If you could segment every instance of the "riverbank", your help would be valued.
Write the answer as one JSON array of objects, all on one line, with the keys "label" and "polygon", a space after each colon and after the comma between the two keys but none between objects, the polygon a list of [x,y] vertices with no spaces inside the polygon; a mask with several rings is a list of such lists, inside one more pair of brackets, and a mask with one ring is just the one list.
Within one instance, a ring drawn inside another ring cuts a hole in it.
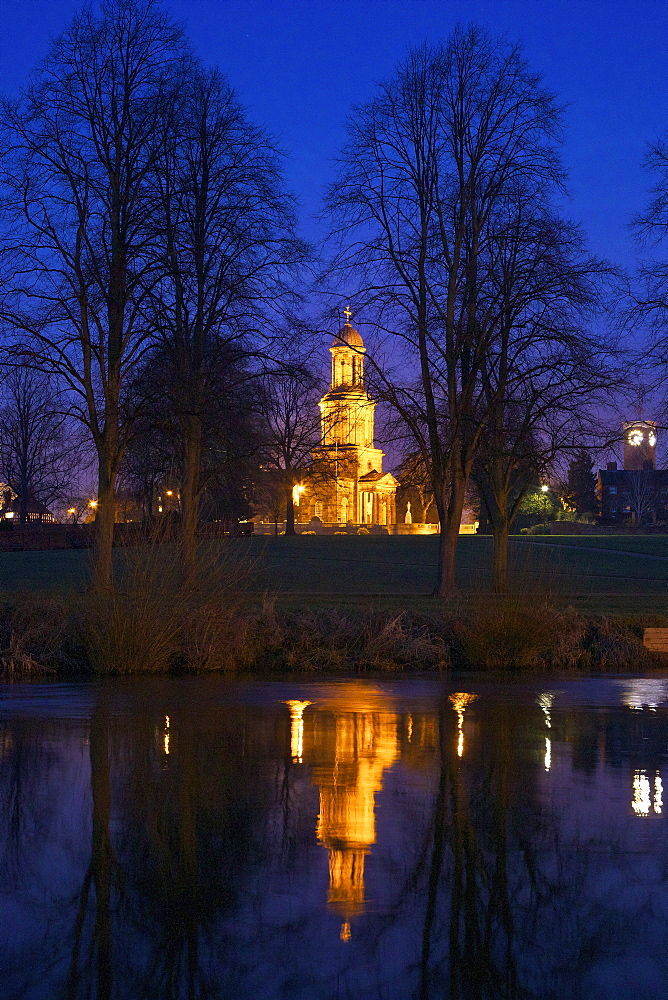
[{"label": "riverbank", "polygon": [[9,680],[48,675],[70,676],[145,673],[277,672],[313,674],[334,672],[475,670],[480,671],[640,671],[668,665],[664,658],[647,652],[641,643],[644,626],[668,626],[668,615],[594,615],[517,595],[506,598],[482,597],[459,602],[425,601],[421,609],[318,602],[311,605],[297,601],[281,602],[272,597],[241,600],[234,606],[211,599],[184,607],[181,601],[137,601],[135,597],[100,598],[93,595],[59,598],[23,595],[0,605],[0,679]]},{"label": "riverbank", "polygon": [[101,596],[86,591],[88,555],[83,552],[11,553],[0,558],[0,671],[4,677],[26,677],[48,670],[60,674],[115,674],[269,670],[294,672],[396,670],[641,670],[662,665],[662,660],[647,653],[642,644],[643,628],[668,626],[667,604],[668,564],[662,539],[643,541],[644,552],[625,547],[638,540],[607,540],[599,552],[584,539],[563,537],[561,544],[518,541],[511,546],[510,595],[501,599],[490,594],[491,539],[463,537],[459,546],[457,595],[447,602],[430,596],[436,551],[434,538],[366,537],[231,539],[202,546],[197,578],[185,584],[180,578],[178,554],[172,544],[143,545],[115,550],[117,589]]}]

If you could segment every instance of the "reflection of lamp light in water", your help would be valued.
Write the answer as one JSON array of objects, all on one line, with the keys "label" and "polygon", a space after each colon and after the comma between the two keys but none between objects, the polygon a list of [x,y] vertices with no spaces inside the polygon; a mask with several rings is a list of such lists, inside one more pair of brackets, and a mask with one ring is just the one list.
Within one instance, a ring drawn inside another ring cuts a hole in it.
[{"label": "reflection of lamp light in water", "polygon": [[646,707],[653,711],[662,703],[668,700],[668,684],[665,680],[648,678],[640,678],[622,681],[623,685],[622,697],[626,705],[630,708],[639,711]]},{"label": "reflection of lamp light in water", "polygon": [[163,744],[164,752],[167,756],[170,752],[170,735],[169,731],[170,725],[170,719],[168,715],[165,715],[165,730]]},{"label": "reflection of lamp light in water", "polygon": [[[540,694],[537,699],[537,703],[544,714],[546,727],[551,730],[551,710],[555,695],[554,691],[547,691]],[[549,771],[551,767],[551,741],[549,737],[545,737],[545,749],[544,766],[546,771]]]},{"label": "reflection of lamp light in water", "polygon": [[551,691],[546,691],[537,697],[537,702],[544,714],[547,728],[551,728],[551,710],[555,695],[555,692]]},{"label": "reflection of lamp light in water", "polygon": [[633,784],[633,794],[632,807],[636,815],[644,817],[648,816],[651,807],[650,788],[650,783],[644,771],[636,771],[634,775]]},{"label": "reflection of lamp light in water", "polygon": [[643,817],[648,816],[652,807],[656,815],[662,815],[663,799],[663,786],[660,774],[657,770],[654,779],[654,794],[652,803],[650,781],[644,770],[637,770],[634,775],[632,807],[636,815]]},{"label": "reflection of lamp light in water", "polygon": [[313,702],[307,701],[291,700],[284,703],[288,705],[290,710],[291,724],[291,757],[294,762],[303,763],[303,734],[304,730],[303,715],[305,708]]},{"label": "reflection of lamp light in water", "polygon": [[450,695],[449,699],[455,712],[457,713],[458,721],[458,734],[457,753],[459,757],[463,757],[464,743],[464,736],[463,727],[464,713],[467,707],[478,697],[476,694],[459,692]]}]

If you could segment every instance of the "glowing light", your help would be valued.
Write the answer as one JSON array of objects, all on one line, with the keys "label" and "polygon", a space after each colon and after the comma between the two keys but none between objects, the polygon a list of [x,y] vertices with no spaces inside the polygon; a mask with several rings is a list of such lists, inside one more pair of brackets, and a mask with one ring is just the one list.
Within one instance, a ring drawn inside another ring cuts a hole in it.
[{"label": "glowing light", "polygon": [[625,704],[633,710],[642,710],[645,706],[651,710],[656,710],[657,706],[668,700],[668,684],[665,680],[648,678],[641,678],[620,682],[623,684],[622,697]]},{"label": "glowing light", "polygon": [[627,438],[629,444],[633,446],[639,446],[644,439],[644,435],[642,431],[638,429],[633,429],[635,430],[630,431]]},{"label": "glowing light", "polygon": [[551,741],[549,737],[545,737],[545,750],[544,767],[546,771],[549,771],[551,767]]},{"label": "glowing light", "polygon": [[15,515],[13,511],[9,511],[5,513],[4,517],[7,519],[13,519]]},{"label": "glowing light", "polygon": [[293,488],[292,493],[293,499],[293,503],[297,506],[299,506],[301,494],[304,492],[305,487],[300,484],[296,484]]},{"label": "glowing light", "polygon": [[169,490],[166,491],[166,496],[171,496],[173,495],[173,491]]},{"label": "glowing light", "polygon": [[163,749],[165,755],[169,755],[170,751],[170,735],[169,731],[170,725],[170,720],[168,714],[165,718],[165,731],[163,739]]},{"label": "glowing light", "polygon": [[95,509],[98,507],[98,501],[96,500],[91,499],[90,501],[89,499],[88,505],[90,508]]},{"label": "glowing light", "polygon": [[69,514],[72,515],[76,514],[76,508],[72,507],[67,510],[68,515]]},{"label": "glowing light", "polygon": [[464,749],[464,736],[463,727],[464,713],[467,707],[478,697],[476,694],[459,692],[450,695],[449,699],[452,705],[453,709],[457,714],[458,720],[458,730],[457,753],[458,757],[462,758]]},{"label": "glowing light", "polygon": [[551,691],[547,691],[538,695],[537,702],[545,717],[546,726],[551,729],[551,710],[555,695],[555,692]]},{"label": "glowing light", "polygon": [[293,761],[299,763],[303,763],[303,740],[304,728],[303,715],[305,708],[313,703],[307,700],[304,701],[292,700],[285,702],[288,706],[290,710],[291,724],[291,756]]},{"label": "glowing light", "polygon": [[314,784],[319,788],[319,813],[316,828],[317,839],[327,849],[329,874],[328,907],[341,916],[340,937],[342,941],[350,940],[352,919],[365,911],[365,860],[376,840],[375,803],[377,793],[382,789],[384,772],[399,758],[399,716],[391,711],[391,703],[383,692],[372,689],[367,685],[342,684],[325,707],[333,712],[334,730],[323,725],[322,702],[313,714],[313,726],[309,726],[305,735],[305,757],[309,761],[309,750],[315,751],[312,772]]},{"label": "glowing light", "polygon": [[413,722],[412,715],[409,714],[407,721],[407,737],[409,743],[412,737],[413,729]]},{"label": "glowing light", "polygon": [[650,446],[653,447],[656,445],[657,438],[655,433],[652,431],[650,431],[648,437],[648,441]]},{"label": "glowing light", "polygon": [[663,798],[662,796],[663,792],[662,780],[658,772],[654,781],[654,801],[653,805],[654,811],[658,815],[662,814]]},{"label": "glowing light", "polygon": [[546,484],[544,484],[540,486],[541,492],[545,493],[549,491],[549,486]]},{"label": "glowing light", "polygon": [[633,782],[633,792],[632,807],[637,816],[644,817],[648,816],[651,808],[650,787],[649,780],[644,771],[640,770],[635,772]]}]

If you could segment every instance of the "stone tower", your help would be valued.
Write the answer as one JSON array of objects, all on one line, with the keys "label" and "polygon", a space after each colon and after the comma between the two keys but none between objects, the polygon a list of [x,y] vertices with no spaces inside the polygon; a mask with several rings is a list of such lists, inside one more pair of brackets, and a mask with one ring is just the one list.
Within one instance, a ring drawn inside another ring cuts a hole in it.
[{"label": "stone tower", "polygon": [[624,469],[628,471],[636,471],[656,468],[656,456],[657,434],[656,423],[652,421],[639,420],[623,423],[624,441]]},{"label": "stone tower", "polygon": [[366,391],[364,380],[365,347],[361,335],[350,323],[350,311],[346,309],[347,321],[334,337],[331,346],[331,385],[319,404],[321,415],[321,445],[313,451],[313,490],[308,514],[328,523],[346,523],[387,525],[395,522],[395,499],[397,480],[389,473],[383,473],[383,451],[374,445],[374,418],[375,404]]}]

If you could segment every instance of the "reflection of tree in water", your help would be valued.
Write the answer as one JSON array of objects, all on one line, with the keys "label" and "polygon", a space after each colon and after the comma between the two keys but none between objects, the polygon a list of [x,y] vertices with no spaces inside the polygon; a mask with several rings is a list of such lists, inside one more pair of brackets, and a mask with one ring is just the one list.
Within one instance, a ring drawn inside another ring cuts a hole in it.
[{"label": "reflection of tree in water", "polygon": [[[54,809],[46,810],[45,767],[41,722],[30,726],[22,753],[21,725],[13,719],[0,762],[0,789],[7,792],[6,802],[17,801],[17,881],[38,899],[35,919],[45,927],[38,946],[25,945],[21,953],[0,964],[1,998],[43,996],[43,982],[51,982],[53,997],[137,1000],[188,1000],[220,995],[223,982],[237,978],[230,942],[236,936],[225,928],[225,919],[232,921],[249,872],[265,865],[264,833],[271,782],[258,771],[256,754],[267,757],[267,742],[273,746],[274,735],[270,728],[262,744],[261,728],[248,726],[245,717],[219,710],[215,718],[187,708],[172,713],[170,743],[163,738],[164,716],[152,712],[120,719],[101,695],[87,728],[89,793],[83,784],[76,790],[84,821],[70,831],[77,840],[53,845],[75,868],[61,884],[55,872],[51,883],[31,870],[31,846],[39,857],[49,842],[70,832],[54,812],[64,784],[48,788]],[[1,844],[5,849],[13,842],[6,812]],[[63,737],[63,727],[53,726],[54,734]]]},{"label": "reflection of tree in water", "polygon": [[[123,925],[119,930],[124,939],[136,940],[125,974],[134,996],[178,1000],[217,996],[225,980],[237,976],[224,957],[229,936],[224,922],[233,916],[250,870],[265,862],[263,839],[270,785],[259,773],[244,718],[227,719],[224,710],[208,714],[204,721],[199,713],[182,707],[170,714],[170,740],[167,748],[160,728],[136,721],[123,765],[126,782],[119,795],[124,822],[117,849],[123,870]],[[246,752],[238,753],[245,736],[247,740]]]},{"label": "reflection of tree in water", "polygon": [[25,871],[25,865],[29,863],[34,842],[40,839],[52,816],[48,796],[44,796],[45,786],[52,777],[57,763],[57,756],[51,748],[49,737],[53,729],[46,721],[26,718],[19,718],[0,722],[0,837],[0,870],[4,882],[13,881]]},{"label": "reflection of tree in water", "polygon": [[[529,732],[533,721],[517,709],[499,706],[480,711],[472,761],[456,759],[459,738],[451,712],[445,706],[440,713],[439,778],[425,862],[426,891],[423,917],[419,997],[423,1000],[445,996],[458,1000],[579,997],[589,995],[584,984],[608,955],[622,953],[628,943],[628,910],[606,894],[606,867],[616,848],[611,831],[606,831],[601,844],[583,838],[577,830],[561,829],[561,817],[543,805],[536,782],[539,769],[533,769],[533,786],[527,784],[527,767],[521,756],[527,750],[517,731]],[[586,732],[592,727],[591,717],[579,718]],[[647,925],[648,914],[636,914]]]},{"label": "reflection of tree in water", "polygon": [[[657,950],[645,894],[638,894],[634,910],[607,889],[602,877],[635,878],[620,842],[618,858],[610,830],[581,830],[563,821],[568,803],[542,795],[565,756],[557,748],[549,775],[544,768],[547,719],[553,743],[589,744],[625,724],[630,740],[642,722],[641,711],[560,713],[538,700],[524,706],[454,695],[430,711],[400,712],[396,703],[370,696],[370,685],[336,685],[338,701],[312,693],[292,728],[288,705],[244,707],[152,698],[149,711],[119,712],[101,696],[91,719],[84,758],[92,789],[80,798],[87,817],[68,853],[77,879],[42,897],[51,927],[40,948],[21,957],[29,969],[11,997],[43,996],[43,981],[54,982],[53,995],[79,1000],[195,1000],[248,997],[254,1000],[355,998],[499,1000],[588,996],[586,986],[600,956],[629,954],[629,930]],[[5,845],[15,828],[17,877],[30,871],[40,840],[62,834],[47,795],[51,738],[38,722],[24,730],[14,721],[0,744],[0,792],[19,797],[15,814],[0,817]],[[647,707],[640,745],[666,746],[660,717]],[[624,802],[632,823],[662,823],[652,804],[652,818],[631,809],[631,784]],[[627,762],[654,774],[654,756],[642,761],[630,743]],[[585,772],[572,772],[569,745],[567,775],[589,781]],[[658,729],[651,741],[645,740],[650,724]],[[350,940],[339,940],[347,923]],[[9,763],[18,741],[24,747]]]}]

